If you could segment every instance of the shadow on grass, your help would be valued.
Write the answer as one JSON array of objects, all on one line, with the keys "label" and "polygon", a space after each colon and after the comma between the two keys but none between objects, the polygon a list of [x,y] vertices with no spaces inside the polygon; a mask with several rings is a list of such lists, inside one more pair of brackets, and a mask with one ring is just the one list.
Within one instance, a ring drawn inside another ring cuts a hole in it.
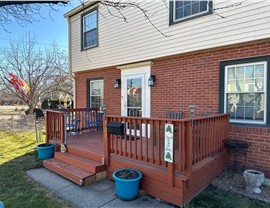
[{"label": "shadow on grass", "polygon": [[34,207],[45,208],[72,207],[70,204],[58,198],[55,194],[36,182],[31,179],[26,175],[25,170],[36,168],[41,166],[42,161],[38,159],[36,151],[32,151],[22,156],[16,158],[5,163],[0,165],[0,200],[4,203],[5,207],[19,208],[24,207],[30,208]]},{"label": "shadow on grass", "polygon": [[190,202],[184,207],[187,208],[269,208],[270,206],[269,204],[264,203],[250,199],[246,197],[244,197],[226,192],[221,191],[216,189],[215,187],[210,185],[208,188]]}]

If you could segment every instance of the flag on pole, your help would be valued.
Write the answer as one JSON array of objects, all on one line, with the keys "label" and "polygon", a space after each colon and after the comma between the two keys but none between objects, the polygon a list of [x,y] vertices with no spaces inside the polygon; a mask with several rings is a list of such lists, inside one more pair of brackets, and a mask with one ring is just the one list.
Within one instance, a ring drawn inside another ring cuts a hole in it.
[{"label": "flag on pole", "polygon": [[9,73],[9,79],[7,79],[17,90],[29,100],[30,99],[27,93],[28,93],[29,89],[29,86],[28,85],[24,80],[12,73]]}]

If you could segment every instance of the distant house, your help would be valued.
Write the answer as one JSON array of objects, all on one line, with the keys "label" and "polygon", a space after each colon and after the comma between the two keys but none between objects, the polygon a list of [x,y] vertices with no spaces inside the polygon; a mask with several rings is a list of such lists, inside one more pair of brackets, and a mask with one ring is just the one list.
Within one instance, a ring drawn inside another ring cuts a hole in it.
[{"label": "distant house", "polygon": [[[189,105],[196,105],[195,115],[230,113],[230,138],[246,141],[252,143],[248,150],[246,166],[263,171],[269,178],[270,174],[270,84],[270,34],[269,13],[270,1],[216,1],[169,1],[165,5],[164,1],[142,1],[140,6],[149,12],[150,23],[141,11],[135,8],[126,8],[120,12],[127,18],[127,22],[117,16],[121,16],[115,9],[107,7],[94,1],[88,2],[83,6],[78,7],[65,14],[69,25],[69,45],[70,67],[75,76],[76,102],[76,108],[93,107],[99,107],[103,104],[107,104],[107,115],[165,118],[167,111],[182,111],[185,118],[190,118]],[[153,87],[148,85],[148,81],[154,81]]]}]

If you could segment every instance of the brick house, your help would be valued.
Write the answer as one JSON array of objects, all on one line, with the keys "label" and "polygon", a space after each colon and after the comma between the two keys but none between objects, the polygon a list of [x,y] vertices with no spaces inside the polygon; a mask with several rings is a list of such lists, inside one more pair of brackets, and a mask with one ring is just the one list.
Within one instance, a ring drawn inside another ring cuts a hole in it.
[{"label": "brick house", "polygon": [[[270,96],[267,95],[270,90],[268,83],[270,79],[270,26],[269,22],[270,14],[269,10],[270,2],[266,1],[255,2],[251,1],[223,1],[216,0],[199,2],[187,1],[141,1],[140,6],[148,11],[150,21],[145,17],[141,10],[134,7],[127,7],[119,12],[115,9],[92,0],[72,10],[65,15],[69,25],[69,53],[70,69],[75,78],[75,108],[98,107],[107,104],[107,114],[118,117],[125,116],[131,116],[149,118],[165,118],[166,111],[182,111],[184,118],[190,118],[189,105],[196,105],[195,114],[198,117],[203,114],[209,115],[230,113],[230,126],[227,130],[223,124],[214,129],[216,133],[225,129],[230,138],[246,141],[252,143],[248,150],[246,166],[262,171],[270,178],[270,161],[269,157],[270,141]],[[226,155],[224,154],[212,161],[211,166],[206,165],[205,161],[192,169],[194,175],[189,175],[194,182],[190,184],[182,178],[180,184],[174,176],[168,175],[169,181],[165,195],[143,184],[143,188],[150,194],[178,205],[187,202],[209,184],[200,182],[196,179],[205,177],[208,182],[220,172],[224,167],[221,161],[225,161]],[[120,161],[114,160],[108,168],[109,175],[120,164],[125,165],[125,159]],[[145,179],[145,184],[162,189],[161,181],[155,182]],[[175,190],[172,184],[176,184],[183,195],[174,196]],[[210,167],[214,175],[208,176]],[[149,121],[146,126],[152,124],[157,121]],[[123,21],[122,15],[127,18],[127,22]],[[149,86],[150,81],[154,81],[153,86]]]},{"label": "brick house", "polygon": [[[76,107],[93,106],[94,95],[91,95],[91,87],[98,83],[103,101],[107,106],[109,114],[127,115],[129,106],[126,106],[127,83],[133,76],[138,80],[142,80],[143,98],[142,115],[149,117],[164,117],[166,111],[183,111],[184,115],[189,115],[188,105],[193,104],[197,106],[196,114],[207,113],[222,113],[227,112],[231,114],[231,120],[230,137],[247,141],[252,143],[248,153],[247,166],[263,171],[270,177],[270,161],[269,157],[270,143],[269,125],[270,97],[266,95],[270,90],[267,84],[270,77],[269,69],[270,51],[270,45],[269,2],[265,1],[260,2],[246,1],[241,3],[225,1],[209,1],[206,5],[202,2],[200,8],[197,4],[184,6],[179,2],[171,1],[166,3],[168,7],[161,1],[141,3],[141,7],[146,9],[150,13],[149,17],[155,26],[168,37],[165,37],[155,30],[139,11],[134,8],[128,8],[122,11],[127,18],[128,24],[121,19],[108,14],[107,9],[104,5],[92,2],[74,9],[65,15],[69,22],[70,60],[70,68],[75,75],[76,89]],[[150,74],[155,75],[156,79],[153,87],[146,86]],[[121,88],[114,88],[115,79],[121,79]],[[192,7],[194,14],[182,12]],[[111,8],[115,15],[120,15]],[[260,81],[262,86],[258,87]]]}]

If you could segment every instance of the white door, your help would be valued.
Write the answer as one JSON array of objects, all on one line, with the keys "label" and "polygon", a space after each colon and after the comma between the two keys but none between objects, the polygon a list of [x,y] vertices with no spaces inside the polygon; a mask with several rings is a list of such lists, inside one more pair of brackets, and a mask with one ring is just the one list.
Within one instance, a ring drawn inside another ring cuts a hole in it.
[{"label": "white door", "polygon": [[[120,68],[121,70],[121,116],[140,117],[150,117],[150,88],[147,83],[147,81],[150,75],[150,63],[144,63],[138,66],[131,65]],[[142,136],[145,136],[145,125],[142,125],[142,129],[138,126],[136,127],[137,131],[137,137],[140,133],[142,130]],[[135,134],[134,129],[134,124],[126,126],[127,134],[129,134],[129,128],[133,136]]]},{"label": "white door", "polygon": [[144,109],[144,89],[143,82],[144,84],[144,79],[143,75],[133,75],[129,76],[126,76],[125,79],[125,105],[125,116],[140,117],[144,117],[145,114]]},{"label": "white door", "polygon": [[[143,86],[144,80],[144,76],[142,75],[130,75],[132,76],[127,76],[125,77],[125,81],[124,98],[125,96],[124,110],[125,116],[134,117],[144,117],[145,113],[144,102],[144,84]],[[135,128],[134,124],[130,124],[126,126],[126,131],[128,135],[131,127],[131,132],[133,136],[135,134],[134,129]],[[137,125],[136,128],[137,130],[136,135],[139,136],[140,134],[140,130],[141,130],[139,125]],[[144,131],[142,133],[144,136]]]}]

